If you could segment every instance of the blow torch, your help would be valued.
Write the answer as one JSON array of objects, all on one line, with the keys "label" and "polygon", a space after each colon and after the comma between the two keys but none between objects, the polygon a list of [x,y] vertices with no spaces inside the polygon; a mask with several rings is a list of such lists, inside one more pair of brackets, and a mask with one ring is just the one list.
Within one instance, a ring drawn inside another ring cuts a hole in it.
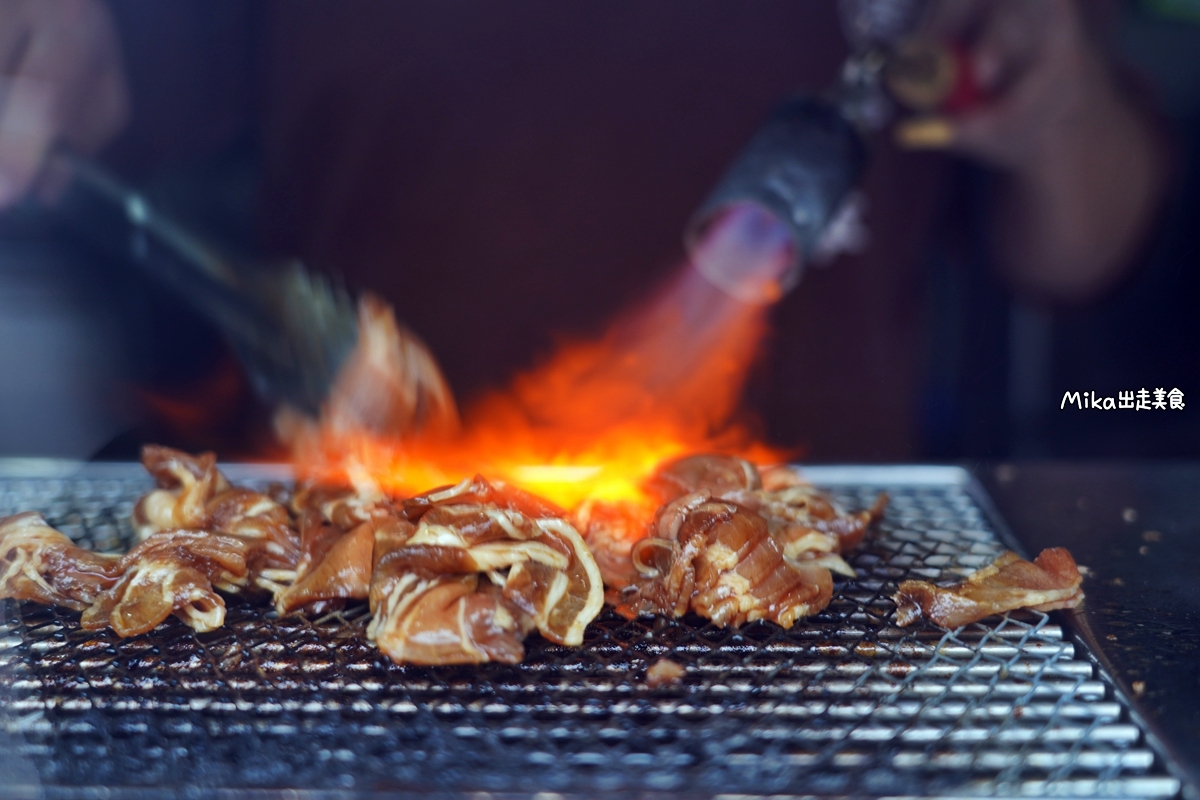
[{"label": "blow torch", "polygon": [[[693,265],[706,279],[731,297],[750,304],[773,304],[798,283],[806,266],[829,263],[839,253],[862,249],[867,235],[861,218],[862,198],[857,187],[868,158],[868,140],[892,120],[898,106],[917,112],[964,110],[981,98],[963,49],[914,37],[928,4],[922,0],[839,0],[842,28],[852,49],[836,84],[823,94],[791,98],[775,110],[734,161],[689,222],[683,238]],[[923,126],[918,121],[903,128],[912,145],[931,144],[948,133],[934,123]]]}]

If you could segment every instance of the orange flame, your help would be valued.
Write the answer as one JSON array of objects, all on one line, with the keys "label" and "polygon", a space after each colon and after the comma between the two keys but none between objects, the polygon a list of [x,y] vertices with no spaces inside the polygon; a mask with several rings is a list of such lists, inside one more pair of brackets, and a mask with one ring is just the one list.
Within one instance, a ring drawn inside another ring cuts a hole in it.
[{"label": "orange flame", "polygon": [[711,286],[689,265],[648,303],[620,317],[598,340],[565,344],[544,364],[516,377],[506,389],[485,395],[466,411],[462,430],[455,436],[427,436],[398,441],[363,432],[321,431],[297,460],[314,477],[355,482],[364,477],[388,490],[408,495],[479,473],[518,485],[569,509],[588,499],[645,506],[642,482],[663,460],[694,451],[732,452],[759,461],[777,460],[782,453],[755,443],[746,426],[733,420],[747,374],[766,332],[765,307],[735,301]]}]

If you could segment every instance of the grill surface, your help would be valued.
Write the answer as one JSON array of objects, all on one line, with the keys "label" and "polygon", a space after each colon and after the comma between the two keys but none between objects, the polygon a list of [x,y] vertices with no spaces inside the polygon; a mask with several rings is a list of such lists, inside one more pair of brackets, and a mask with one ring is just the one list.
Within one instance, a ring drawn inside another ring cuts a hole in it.
[{"label": "grill surface", "polygon": [[[951,580],[990,561],[1005,548],[966,473],[952,468],[816,468],[806,473],[851,508],[865,507],[882,488],[892,496],[885,519],[850,559],[860,577],[838,584],[828,609],[786,631],[765,622],[723,631],[698,618],[624,620],[606,610],[590,627],[582,649],[564,648],[533,636],[520,666],[421,668],[393,665],[365,640],[365,607],[319,620],[274,617],[262,607],[234,597],[224,629],[200,636],[173,619],[150,635],[127,640],[78,630],[78,614],[31,604],[0,603],[0,710],[8,743],[0,742],[0,780],[11,795],[90,796],[89,787],[119,787],[130,796],[192,796],[220,786],[237,795],[290,786],[319,797],[402,790],[421,793],[718,794],[916,795],[941,794],[1172,796],[1180,790],[1111,686],[1051,616],[1026,611],[947,633],[923,624],[902,630],[894,626],[891,594],[906,577]],[[53,477],[43,464],[0,465],[0,515],[33,508],[85,546],[113,550],[128,542],[131,505],[150,484],[137,465],[90,466],[72,477]],[[648,666],[664,656],[687,668],[678,686],[650,689],[643,680]],[[264,483],[263,470],[226,468],[235,482]]]}]

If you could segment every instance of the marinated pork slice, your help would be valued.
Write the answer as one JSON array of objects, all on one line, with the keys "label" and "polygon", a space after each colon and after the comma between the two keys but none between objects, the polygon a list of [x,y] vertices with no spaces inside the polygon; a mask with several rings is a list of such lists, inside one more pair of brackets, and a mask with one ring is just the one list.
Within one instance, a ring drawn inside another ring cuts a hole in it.
[{"label": "marinated pork slice", "polygon": [[[815,613],[828,604],[832,589],[831,571],[854,578],[854,571],[840,555],[858,544],[869,525],[881,516],[887,499],[882,494],[870,510],[851,515],[785,466],[760,470],[746,460],[732,456],[700,454],[665,462],[645,486],[664,503],[652,525],[631,536],[637,525],[605,506],[581,508],[590,546],[599,554],[612,602],[628,614],[655,613],[681,614],[689,608],[722,624],[736,624],[753,619],[770,619],[789,626],[797,617]],[[715,579],[716,585],[698,589],[686,581]],[[736,559],[723,539],[739,541]],[[739,600],[729,600],[736,585]],[[627,564],[621,561],[624,552],[630,553]],[[784,567],[775,566],[776,553]],[[698,539],[695,530],[707,531]],[[698,513],[707,507],[707,517]]]},{"label": "marinated pork slice", "polygon": [[792,469],[784,466],[769,467],[761,471],[749,462],[737,457],[718,455],[694,455],[671,461],[661,468],[649,484],[666,503],[687,492],[708,491],[714,498],[731,501],[756,512],[766,519],[771,535],[783,547],[786,558],[810,566],[823,566],[848,577],[854,577],[854,572],[840,556],[858,545],[869,526],[881,517],[887,502],[886,495],[880,494],[871,509],[852,514],[843,509],[826,493],[806,482]]},{"label": "marinated pork slice", "polygon": [[717,455],[701,455],[680,458],[664,463],[646,482],[644,487],[649,497],[646,502],[587,500],[575,510],[574,519],[599,565],[606,588],[620,592],[637,581],[638,575],[630,556],[633,545],[648,535],[648,530],[658,508],[682,496],[698,491],[706,491],[716,498],[736,495],[740,497],[762,488],[758,470],[749,462],[737,457]]},{"label": "marinated pork slice", "polygon": [[143,450],[143,464],[159,486],[139,500],[134,510],[134,528],[143,542],[156,533],[169,530],[209,531],[242,538],[248,546],[251,583],[273,593],[281,592],[283,585],[293,581],[301,554],[299,534],[292,528],[288,509],[267,494],[240,487],[232,487],[218,469],[215,457],[211,452],[195,456],[158,445],[148,445]]},{"label": "marinated pork slice", "polygon": [[244,488],[231,488],[217,494],[207,505],[206,526],[213,531],[243,539],[250,547],[249,568],[254,584],[273,593],[281,588],[278,582],[294,580],[295,571],[302,554],[299,536],[291,526],[287,509],[267,495]]},{"label": "marinated pork slice", "polygon": [[139,539],[144,540],[157,531],[171,529],[198,529],[204,526],[208,516],[207,505],[217,493],[229,489],[229,483],[217,469],[215,453],[193,455],[158,445],[146,445],[142,452],[142,464],[156,480],[158,487],[140,499],[135,507],[133,517],[134,527]]},{"label": "marinated pork slice", "polygon": [[296,567],[296,577],[291,586],[276,595],[276,609],[281,615],[301,609],[312,614],[320,614],[340,608],[346,601],[367,599],[373,567],[376,532],[380,526],[397,526],[400,521],[390,502],[381,492],[307,484],[297,491],[291,501],[292,510],[299,515],[300,557]]},{"label": "marinated pork slice", "polygon": [[725,500],[713,499],[705,490],[682,496],[660,510],[653,535],[635,544],[631,555],[642,579],[623,595],[617,611],[628,617],[646,614],[662,614],[678,617],[691,610],[721,626],[739,625],[758,620],[769,620],[789,629],[797,619],[819,612],[832,597],[832,581],[828,568],[790,565],[784,558],[783,550],[770,535],[766,519],[754,511]]},{"label": "marinated pork slice", "polygon": [[380,522],[364,521],[347,532],[321,517],[319,512],[309,511],[300,521],[302,547],[304,552],[295,582],[276,596],[275,607],[281,615],[300,609],[316,614],[332,611],[347,600],[368,599],[373,565],[376,530]]},{"label": "marinated pork slice", "polygon": [[533,626],[529,618],[516,612],[503,596],[503,589],[478,574],[441,574],[405,572],[390,579],[367,633],[394,662],[429,665],[495,662],[518,663],[524,656],[522,641]]},{"label": "marinated pork slice", "polygon": [[954,629],[989,616],[1021,608],[1046,611],[1077,606],[1083,600],[1082,577],[1070,553],[1065,548],[1047,548],[1031,564],[1010,551],[1004,553],[991,564],[976,571],[965,580],[950,587],[940,587],[924,581],[904,581],[893,598],[897,604],[896,621],[899,626],[908,626],[923,616],[941,628]]},{"label": "marinated pork slice", "polygon": [[38,514],[25,514],[0,522],[0,540],[4,545],[5,572],[1,591],[13,597],[56,604],[83,611],[81,623],[86,630],[110,627],[122,637],[150,631],[173,613],[196,630],[209,631],[223,624],[225,605],[216,590],[234,594],[252,585],[275,593],[294,577],[300,554],[299,536],[290,528],[288,510],[266,494],[232,486],[218,470],[212,453],[195,456],[152,444],[143,450],[143,462],[159,486],[142,498],[135,508],[134,525],[142,541],[122,557],[99,555],[74,546],[68,538],[48,527]]},{"label": "marinated pork slice", "polygon": [[531,495],[478,476],[455,486],[431,492],[405,502],[402,515],[412,532],[400,526],[382,527],[376,531],[375,565],[369,598],[373,619],[367,633],[383,651],[398,662],[438,664],[521,660],[525,635],[535,627],[549,640],[568,645],[580,645],[586,625],[598,614],[604,600],[599,569],[581,537],[559,509]]},{"label": "marinated pork slice", "polygon": [[89,631],[110,627],[121,637],[138,635],[154,629],[172,614],[197,631],[206,632],[220,627],[224,621],[226,605],[215,589],[236,593],[250,581],[248,561],[253,552],[253,545],[240,537],[206,531],[177,530],[156,532],[120,559],[120,580],[98,594],[94,601],[82,614],[81,627]]},{"label": "marinated pork slice", "polygon": [[887,494],[879,494],[869,509],[854,513],[847,512],[827,493],[804,481],[793,469],[786,467],[772,467],[763,471],[763,491],[755,494],[750,503],[772,523],[772,534],[784,545],[787,558],[802,558],[807,551],[845,553],[859,545],[870,526],[881,518],[888,502]]},{"label": "marinated pork slice", "polygon": [[317,511],[325,520],[346,532],[365,521],[392,516],[396,513],[389,499],[375,487],[356,488],[315,483],[308,483],[300,486],[293,495],[290,504],[293,514],[298,517],[309,511]]},{"label": "marinated pork slice", "polygon": [[276,412],[274,424],[279,439],[290,446],[295,461],[312,467],[340,465],[346,453],[346,444],[364,438],[396,441],[416,436],[439,436],[455,434],[460,423],[453,395],[428,347],[412,332],[399,323],[389,305],[370,293],[361,296],[358,306],[358,340],[340,368],[316,419],[286,405]]},{"label": "marinated pork slice", "polygon": [[49,526],[40,513],[24,512],[0,520],[0,597],[60,606],[80,611],[88,607],[102,591],[114,585],[122,573],[118,557],[98,554],[77,546],[65,535]]},{"label": "marinated pork slice", "polygon": [[718,497],[730,492],[762,490],[763,486],[761,475],[755,465],[739,457],[716,454],[698,454],[675,459],[660,465],[646,485],[665,502],[693,492],[705,490]]},{"label": "marinated pork slice", "polygon": [[419,431],[434,435],[450,433],[458,429],[458,415],[453,395],[428,347],[411,331],[398,323],[390,306],[374,295],[366,294],[360,299],[358,311],[359,341],[341,369],[321,412],[320,427],[325,434],[335,437],[365,431],[384,437],[409,436]]}]

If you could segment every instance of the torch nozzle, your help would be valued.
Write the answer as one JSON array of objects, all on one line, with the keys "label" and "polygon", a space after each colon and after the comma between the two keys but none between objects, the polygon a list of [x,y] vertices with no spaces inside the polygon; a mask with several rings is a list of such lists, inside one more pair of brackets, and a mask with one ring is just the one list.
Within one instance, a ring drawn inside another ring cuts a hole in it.
[{"label": "torch nozzle", "polygon": [[769,304],[777,301],[799,280],[802,264],[799,248],[789,227],[771,211],[753,202],[741,201],[719,209],[701,227],[690,248],[693,267],[711,283],[735,299],[755,305]]}]

